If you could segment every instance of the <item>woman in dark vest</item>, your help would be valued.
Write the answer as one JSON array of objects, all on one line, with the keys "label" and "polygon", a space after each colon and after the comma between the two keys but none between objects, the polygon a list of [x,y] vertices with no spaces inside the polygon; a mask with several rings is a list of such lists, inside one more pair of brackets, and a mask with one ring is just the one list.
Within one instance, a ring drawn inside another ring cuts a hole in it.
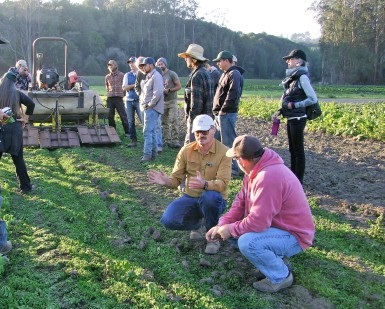
[{"label": "woman in dark vest", "polygon": [[[3,120],[0,123],[1,137],[0,159],[3,153],[9,153],[11,156],[16,169],[16,173],[18,180],[21,193],[30,193],[34,188],[30,181],[23,155],[23,129],[26,123],[28,123],[28,116],[33,113],[35,105],[31,99],[23,93],[17,90],[15,85],[16,79],[16,75],[11,72],[7,72],[0,81],[0,108],[10,116],[9,119]],[[22,103],[26,108],[25,114],[21,107]]]},{"label": "woman in dark vest", "polygon": [[284,92],[281,98],[282,107],[273,115],[273,119],[281,115],[287,119],[287,131],[289,146],[289,150],[291,157],[291,169],[298,179],[303,183],[305,168],[304,135],[304,130],[307,118],[306,113],[306,106],[312,105],[317,102],[317,97],[315,92],[311,85],[308,75],[308,69],[306,65],[306,54],[301,50],[294,49],[287,56],[283,57],[287,64],[286,77],[282,82],[284,88]]}]

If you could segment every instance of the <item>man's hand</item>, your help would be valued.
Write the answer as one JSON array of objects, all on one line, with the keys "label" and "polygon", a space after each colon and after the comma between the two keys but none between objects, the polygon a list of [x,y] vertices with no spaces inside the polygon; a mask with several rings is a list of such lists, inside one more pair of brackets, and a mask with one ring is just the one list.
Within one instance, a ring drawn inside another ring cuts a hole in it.
[{"label": "man's hand", "polygon": [[218,226],[214,226],[207,232],[205,236],[206,236],[206,240],[209,242],[214,242],[220,239],[221,237],[218,233],[218,231],[220,227]]},{"label": "man's hand", "polygon": [[229,224],[225,224],[225,225],[219,227],[218,231],[217,229],[217,234],[219,234],[223,240],[226,240],[231,237],[230,227]]},{"label": "man's hand", "polygon": [[230,228],[231,227],[227,224],[226,224],[222,226],[215,226],[209,230],[206,234],[206,240],[209,242],[213,242],[218,240],[219,239],[226,240],[231,237]]},{"label": "man's hand", "polygon": [[169,178],[168,177],[165,173],[161,171],[149,170],[147,176],[148,174],[148,179],[150,183],[154,183],[159,185],[168,186],[169,186],[170,182]]},{"label": "man's hand", "polygon": [[205,180],[204,179],[203,180],[199,171],[197,171],[197,175],[194,177],[190,177],[189,184],[189,188],[192,189],[203,189],[203,188],[205,184]]}]

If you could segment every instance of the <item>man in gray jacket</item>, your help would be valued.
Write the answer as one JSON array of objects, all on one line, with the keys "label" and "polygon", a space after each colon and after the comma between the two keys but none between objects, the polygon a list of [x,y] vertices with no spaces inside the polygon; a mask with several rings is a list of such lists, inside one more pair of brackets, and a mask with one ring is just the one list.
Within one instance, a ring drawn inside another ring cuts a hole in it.
[{"label": "man in gray jacket", "polygon": [[147,162],[151,160],[155,160],[157,155],[156,128],[158,122],[164,111],[164,95],[163,93],[164,89],[162,76],[155,68],[155,60],[151,57],[146,57],[139,66],[142,71],[145,72],[146,76],[141,82],[140,108],[143,113],[143,124],[144,146],[143,157],[141,158],[141,162]]}]

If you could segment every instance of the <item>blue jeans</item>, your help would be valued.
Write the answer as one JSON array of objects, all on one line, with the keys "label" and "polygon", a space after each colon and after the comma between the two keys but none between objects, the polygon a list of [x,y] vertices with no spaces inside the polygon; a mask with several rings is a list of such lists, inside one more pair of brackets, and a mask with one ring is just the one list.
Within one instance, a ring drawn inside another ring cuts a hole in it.
[{"label": "blue jeans", "polygon": [[210,190],[211,191],[204,191],[200,197],[192,197],[185,194],[179,198],[170,203],[166,209],[160,221],[166,228],[176,230],[195,230],[200,228],[202,224],[202,219],[204,219],[204,224],[207,230],[216,225],[220,216],[226,208],[226,202],[219,192]]},{"label": "blue jeans", "polygon": [[163,136],[162,131],[161,118],[161,114],[159,114],[159,115],[156,127],[156,144],[157,148],[162,148],[163,146]]},{"label": "blue jeans", "polygon": [[[4,221],[2,220],[0,220],[0,248],[1,248],[6,244],[7,240],[7,236],[6,225]],[[2,204],[2,198],[0,195],[0,208]]]},{"label": "blue jeans", "polygon": [[156,110],[149,108],[151,109],[144,110],[143,114],[144,116],[143,130],[144,142],[144,156],[150,157],[154,157],[157,153],[156,132],[157,123],[158,123],[160,115]]},{"label": "blue jeans", "polygon": [[282,282],[289,274],[289,270],[283,261],[284,256],[288,258],[302,252],[303,251],[298,242],[295,236],[287,231],[276,228],[270,228],[260,233],[254,232],[246,233],[240,236],[239,239],[230,238],[229,242],[238,247],[241,253],[257,268],[265,275],[268,280],[274,284]]},{"label": "blue jeans", "polygon": [[135,124],[135,113],[136,113],[141,123],[143,123],[143,119],[142,114],[139,107],[139,100],[135,100],[133,101],[126,101],[125,105],[128,121],[129,132],[129,136],[131,140],[136,141],[137,139],[136,129]]},{"label": "blue jeans", "polygon": [[[230,148],[232,147],[234,139],[237,137],[236,130],[235,131],[238,113],[228,113],[224,115],[219,115],[215,116],[215,125],[216,129],[215,138],[220,141],[225,145]],[[232,171],[239,172],[239,168],[236,160],[232,160]]]},{"label": "blue jeans", "polygon": [[306,118],[302,118],[298,120],[296,119],[292,119],[287,121],[287,131],[289,146],[289,150],[291,157],[291,170],[297,177],[303,184],[303,180],[305,171],[305,162],[304,139],[304,129],[306,125]]}]

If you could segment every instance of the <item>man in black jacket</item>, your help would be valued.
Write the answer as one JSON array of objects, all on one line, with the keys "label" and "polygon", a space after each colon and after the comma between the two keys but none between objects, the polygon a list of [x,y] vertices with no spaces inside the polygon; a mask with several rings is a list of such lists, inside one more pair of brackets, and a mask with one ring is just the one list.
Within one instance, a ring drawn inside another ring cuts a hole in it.
[{"label": "man in black jacket", "polygon": [[[215,94],[213,102],[213,113],[215,116],[215,123],[217,131],[215,137],[228,147],[231,148],[234,140],[237,135],[235,130],[238,113],[239,104],[242,93],[244,80],[242,75],[245,71],[244,69],[233,64],[233,54],[229,51],[224,50],[219,53],[216,59],[213,60],[223,72],[220,78]],[[233,161],[232,168],[232,176],[239,176],[240,172],[236,161]]]}]

